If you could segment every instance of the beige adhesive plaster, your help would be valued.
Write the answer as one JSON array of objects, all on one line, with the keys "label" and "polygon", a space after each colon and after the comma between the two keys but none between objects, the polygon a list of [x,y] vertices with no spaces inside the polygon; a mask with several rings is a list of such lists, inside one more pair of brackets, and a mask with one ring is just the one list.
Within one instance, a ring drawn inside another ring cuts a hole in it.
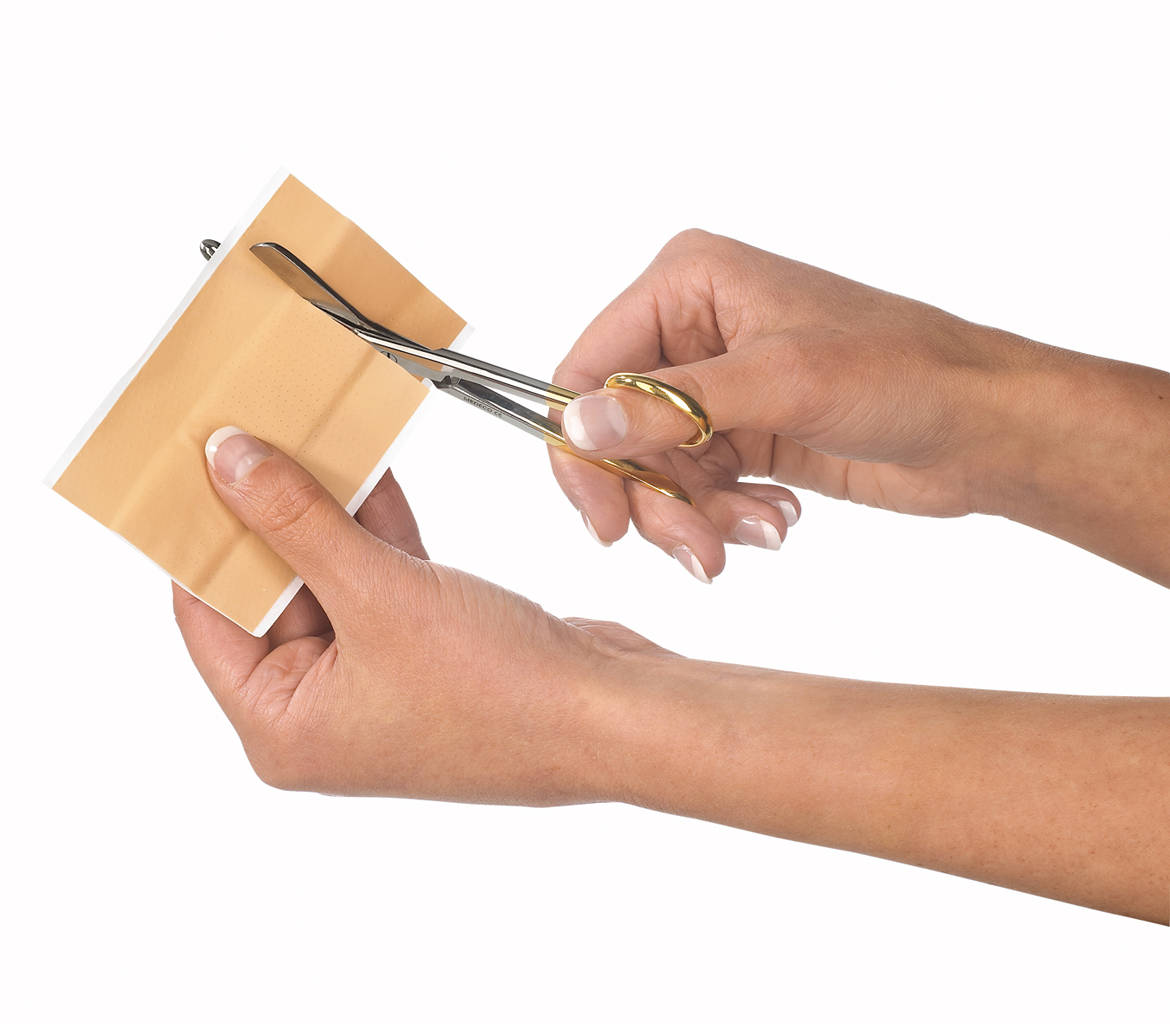
[{"label": "beige adhesive plaster", "polygon": [[227,252],[221,247],[209,275],[52,485],[57,492],[144,552],[186,589],[253,633],[263,633],[296,592],[296,574],[222,505],[208,481],[203,450],[207,437],[220,426],[236,425],[280,447],[304,464],[352,512],[376,479],[389,448],[427,392],[426,386],[296,295],[248,251],[251,244],[272,240],[290,248],[366,315],[430,347],[450,346],[466,324],[361,230],[292,177],[287,177]]}]

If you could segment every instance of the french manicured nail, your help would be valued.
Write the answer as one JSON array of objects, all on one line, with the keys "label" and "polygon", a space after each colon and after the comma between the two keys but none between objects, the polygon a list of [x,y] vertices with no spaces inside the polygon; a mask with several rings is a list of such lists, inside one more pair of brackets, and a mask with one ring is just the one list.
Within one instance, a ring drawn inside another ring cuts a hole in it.
[{"label": "french manicured nail", "polygon": [[599,544],[604,547],[610,547],[611,543],[601,539],[588,515],[582,510],[581,516],[585,526],[591,537]]},{"label": "french manicured nail", "polygon": [[758,516],[750,515],[740,520],[734,531],[734,537],[741,543],[770,550],[778,550],[781,546],[781,538],[777,529],[772,523]]},{"label": "french manicured nail", "polygon": [[571,401],[562,413],[562,428],[565,436],[575,448],[584,451],[592,451],[617,445],[625,438],[627,430],[627,419],[620,402],[614,397],[603,395],[587,395]]},{"label": "french manicured nail", "polygon": [[780,511],[787,525],[791,527],[795,525],[800,517],[800,513],[794,503],[786,499],[775,499],[768,502]]},{"label": "french manicured nail", "polygon": [[688,546],[684,545],[678,545],[671,552],[672,556],[697,579],[702,582],[709,584],[711,580],[706,573],[701,563]]},{"label": "french manicured nail", "polygon": [[207,459],[219,479],[228,484],[234,484],[245,478],[256,466],[272,454],[272,448],[233,425],[217,429],[206,442],[205,451]]}]

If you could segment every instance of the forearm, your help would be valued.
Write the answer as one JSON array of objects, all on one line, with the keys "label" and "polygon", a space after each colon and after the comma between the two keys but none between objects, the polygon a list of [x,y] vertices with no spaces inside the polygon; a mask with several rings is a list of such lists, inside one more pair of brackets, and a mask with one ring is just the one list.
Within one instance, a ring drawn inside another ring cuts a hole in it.
[{"label": "forearm", "polygon": [[1170,585],[1170,374],[1149,368],[1026,343],[1011,368],[985,386],[989,427],[978,463],[977,510],[998,514],[1062,538],[1165,585]]},{"label": "forearm", "polygon": [[632,803],[783,837],[897,860],[1080,904],[1166,923],[1170,921],[1170,699],[1090,698],[869,683],[671,659],[652,659],[628,673],[624,696],[616,701],[609,731],[616,755],[609,760],[611,794]]}]

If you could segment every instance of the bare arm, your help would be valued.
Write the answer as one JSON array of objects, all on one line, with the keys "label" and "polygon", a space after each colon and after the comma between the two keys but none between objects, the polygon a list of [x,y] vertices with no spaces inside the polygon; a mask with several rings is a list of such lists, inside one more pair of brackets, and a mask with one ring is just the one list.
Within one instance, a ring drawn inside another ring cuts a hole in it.
[{"label": "bare arm", "polygon": [[993,413],[989,420],[995,430],[980,461],[979,511],[991,512],[1053,534],[1165,585],[1170,585],[1170,374],[1154,369],[1025,343],[1025,363],[1008,371],[991,399]]},{"label": "bare arm", "polygon": [[619,757],[610,784],[623,800],[781,837],[874,855],[1165,924],[1170,922],[1170,699],[1096,698],[861,682],[659,657],[629,667],[612,720]]}]

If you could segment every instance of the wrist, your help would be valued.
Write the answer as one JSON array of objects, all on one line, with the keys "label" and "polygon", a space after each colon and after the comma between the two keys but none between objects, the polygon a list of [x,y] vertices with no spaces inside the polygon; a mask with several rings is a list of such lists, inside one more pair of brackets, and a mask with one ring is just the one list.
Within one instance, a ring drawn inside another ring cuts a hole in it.
[{"label": "wrist", "polygon": [[1164,542],[1170,523],[1170,375],[1150,368],[1071,352],[1018,339],[1014,357],[983,386],[981,442],[972,461],[971,511],[997,515],[1046,531],[1165,583],[1170,577]]},{"label": "wrist", "polygon": [[1122,365],[1046,345],[990,328],[976,327],[987,358],[965,377],[962,404],[966,407],[969,493],[972,511],[1027,522],[1082,472],[1078,464],[1091,462],[1096,455],[1084,441],[1115,419],[1121,407],[1110,369]]},{"label": "wrist", "polygon": [[995,353],[989,364],[980,366],[965,379],[968,447],[967,468],[971,511],[1013,519],[1026,517],[1030,508],[1043,501],[1065,468],[1058,455],[1073,427],[1070,418],[1077,389],[1074,369],[1081,356],[992,329],[978,327]]},{"label": "wrist", "polygon": [[691,686],[689,668],[691,660],[657,649],[608,657],[595,667],[590,680],[588,710],[577,746],[586,753],[582,771],[582,787],[591,801],[614,801],[646,806],[654,805],[651,797],[671,747],[678,749],[676,733],[680,706],[687,703],[686,693]]},{"label": "wrist", "polygon": [[657,650],[618,658],[603,702],[600,728],[594,733],[598,752],[597,800],[618,801],[651,809],[692,816],[708,816],[719,801],[717,790],[726,798],[729,781],[718,766],[727,759],[737,760],[741,752],[735,749],[740,742],[750,747],[749,735],[763,722],[752,723],[750,693],[759,689],[759,676],[776,674],[742,666],[704,662]]}]

